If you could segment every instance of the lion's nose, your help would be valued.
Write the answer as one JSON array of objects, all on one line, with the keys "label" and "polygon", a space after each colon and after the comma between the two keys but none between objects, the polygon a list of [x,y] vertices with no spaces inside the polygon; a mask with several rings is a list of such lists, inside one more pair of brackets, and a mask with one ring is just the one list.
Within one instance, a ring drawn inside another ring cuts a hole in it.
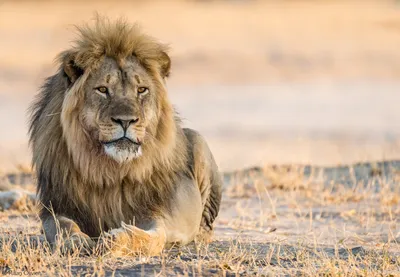
[{"label": "lion's nose", "polygon": [[127,130],[130,125],[133,124],[137,123],[139,120],[139,118],[137,117],[126,118],[118,117],[111,117],[111,120],[115,123],[120,125],[125,130]]}]

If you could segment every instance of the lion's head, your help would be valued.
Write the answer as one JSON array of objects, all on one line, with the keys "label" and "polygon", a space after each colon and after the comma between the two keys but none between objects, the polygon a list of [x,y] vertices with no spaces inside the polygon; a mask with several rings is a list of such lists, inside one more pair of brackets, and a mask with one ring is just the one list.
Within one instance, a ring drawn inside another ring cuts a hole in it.
[{"label": "lion's head", "polygon": [[[96,28],[85,27],[80,29],[81,37],[76,43],[75,48],[62,53],[61,58],[63,68],[69,83],[68,96],[64,102],[62,112],[64,134],[71,133],[71,121],[78,120],[86,137],[93,147],[99,149],[99,154],[103,153],[119,163],[127,162],[146,154],[143,148],[149,140],[153,140],[156,136],[162,110],[165,91],[163,87],[163,79],[169,75],[170,62],[165,46],[142,34],[136,26],[131,27],[121,22],[114,24],[104,22],[97,22]],[[67,134],[66,139],[70,147],[76,147],[76,137],[70,138]],[[75,108],[76,102],[80,102],[78,109],[71,119],[71,109]],[[81,77],[83,82],[78,83]]]},{"label": "lion's head", "polygon": [[33,148],[33,162],[37,167],[55,166],[55,155],[65,155],[59,163],[65,163],[70,159],[82,179],[100,183],[112,183],[116,179],[131,174],[136,174],[135,179],[142,180],[162,165],[171,169],[183,163],[183,153],[180,149],[178,135],[181,129],[177,118],[167,96],[165,81],[169,74],[171,62],[165,45],[146,35],[135,25],[130,25],[121,20],[114,22],[97,17],[94,26],[87,25],[77,28],[80,35],[73,47],[61,53],[58,58],[60,68],[57,74],[49,78],[33,108],[31,127],[31,141]]}]

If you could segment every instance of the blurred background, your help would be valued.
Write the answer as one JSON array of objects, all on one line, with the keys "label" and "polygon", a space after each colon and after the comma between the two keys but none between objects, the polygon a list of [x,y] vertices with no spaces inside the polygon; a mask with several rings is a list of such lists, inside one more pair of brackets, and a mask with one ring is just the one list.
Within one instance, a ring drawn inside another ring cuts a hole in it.
[{"label": "blurred background", "polygon": [[206,138],[222,170],[232,170],[254,165],[292,163],[327,165],[362,161],[400,158],[400,2],[392,0],[360,1],[342,0],[295,0],[254,1],[249,0],[201,1],[0,1],[0,169],[11,170],[19,164],[30,164],[30,158],[27,140],[27,108],[45,78],[55,72],[54,56],[69,46],[74,36],[74,25],[91,20],[96,12],[115,18],[123,16],[132,22],[138,21],[145,31],[171,46],[172,72],[168,85],[171,100],[185,120],[185,125],[199,130]]}]

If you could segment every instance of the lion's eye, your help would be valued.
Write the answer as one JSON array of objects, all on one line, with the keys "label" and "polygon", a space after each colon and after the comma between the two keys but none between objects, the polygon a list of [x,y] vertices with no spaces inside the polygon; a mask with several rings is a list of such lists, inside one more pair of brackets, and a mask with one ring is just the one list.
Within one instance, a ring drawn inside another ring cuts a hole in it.
[{"label": "lion's eye", "polygon": [[106,94],[108,93],[108,89],[105,87],[99,87],[95,89],[101,93]]},{"label": "lion's eye", "polygon": [[139,94],[143,94],[147,92],[148,92],[148,88],[144,87],[138,87],[137,91]]}]

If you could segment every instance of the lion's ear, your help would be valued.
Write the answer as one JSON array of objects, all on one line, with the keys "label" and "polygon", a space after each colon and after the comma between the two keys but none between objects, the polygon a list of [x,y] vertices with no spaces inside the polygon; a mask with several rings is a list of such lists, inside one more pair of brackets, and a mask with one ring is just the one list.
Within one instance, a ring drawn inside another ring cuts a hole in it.
[{"label": "lion's ear", "polygon": [[159,60],[161,73],[162,77],[165,78],[169,76],[170,72],[171,64],[171,60],[167,53],[163,51],[160,56]]},{"label": "lion's ear", "polygon": [[65,55],[63,59],[63,68],[64,72],[69,80],[70,83],[74,83],[84,72],[84,70],[76,64],[75,59],[76,55],[73,53],[69,53]]}]

